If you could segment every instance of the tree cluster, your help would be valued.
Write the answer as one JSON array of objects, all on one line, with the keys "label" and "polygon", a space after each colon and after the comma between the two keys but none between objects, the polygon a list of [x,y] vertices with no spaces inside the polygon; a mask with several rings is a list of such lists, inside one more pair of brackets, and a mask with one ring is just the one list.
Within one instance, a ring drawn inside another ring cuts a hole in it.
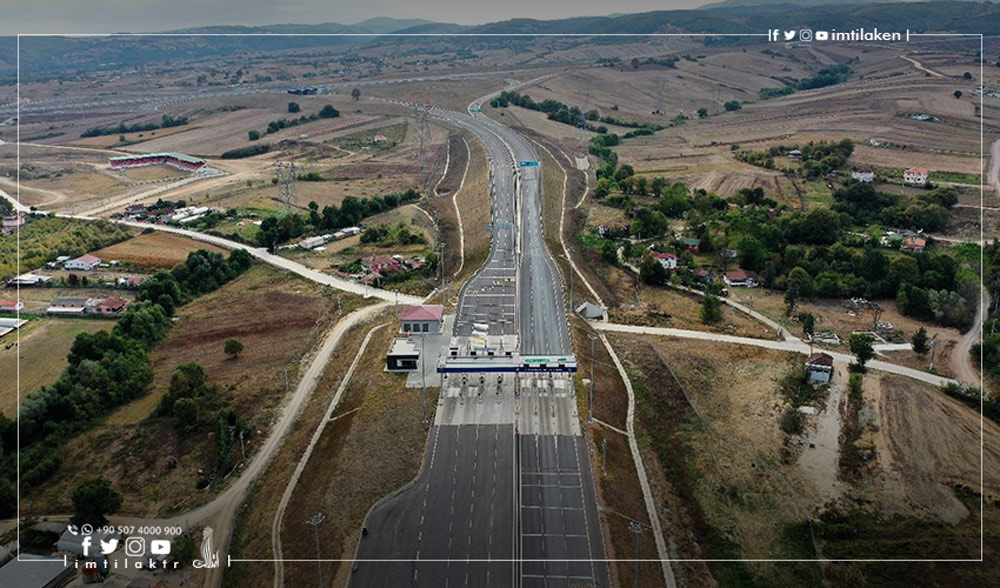
[{"label": "tree cluster", "polygon": [[416,189],[410,188],[403,192],[380,195],[361,199],[351,196],[346,197],[339,207],[335,205],[326,205],[321,211],[315,202],[310,202],[308,218],[298,213],[294,213],[279,217],[270,217],[263,220],[257,235],[257,243],[273,251],[278,244],[302,236],[308,231],[333,230],[358,225],[363,219],[420,199],[422,195]]},{"label": "tree cluster", "polygon": [[151,122],[145,123],[137,123],[129,125],[122,122],[115,126],[101,127],[95,127],[87,129],[80,135],[83,138],[109,135],[151,131],[163,128],[168,128],[185,125],[189,122],[187,117],[183,116],[174,117],[167,114],[162,115],[160,123]]},{"label": "tree cluster", "polygon": [[[26,397],[20,410],[21,460],[21,488],[33,488],[52,475],[60,465],[61,446],[75,435],[89,428],[113,409],[145,394],[153,377],[147,352],[165,336],[171,324],[170,316],[175,306],[218,287],[251,266],[249,254],[242,250],[234,251],[227,261],[218,253],[200,250],[190,253],[187,261],[170,272],[161,272],[141,283],[142,302],[131,305],[111,330],[77,334],[67,358],[67,366],[54,384],[42,388]],[[15,474],[14,437],[8,433],[14,424],[0,416],[0,440],[2,444],[0,471],[7,480],[13,480]]]}]

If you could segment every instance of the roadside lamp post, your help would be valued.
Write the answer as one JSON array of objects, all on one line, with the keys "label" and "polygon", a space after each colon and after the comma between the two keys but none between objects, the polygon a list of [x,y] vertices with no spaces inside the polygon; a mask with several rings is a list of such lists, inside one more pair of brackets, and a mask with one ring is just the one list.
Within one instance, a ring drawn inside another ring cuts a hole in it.
[{"label": "roadside lamp post", "polygon": [[323,588],[324,585],[323,580],[320,541],[318,530],[319,525],[324,521],[325,515],[321,512],[319,512],[306,522],[308,524],[314,527],[317,551],[317,562],[319,583],[319,587]]},{"label": "roadside lamp post", "polygon": [[641,524],[634,521],[629,523],[629,530],[636,534],[636,547],[635,560],[634,579],[633,586],[637,588],[638,586],[639,558],[639,550],[641,534],[643,530]]}]

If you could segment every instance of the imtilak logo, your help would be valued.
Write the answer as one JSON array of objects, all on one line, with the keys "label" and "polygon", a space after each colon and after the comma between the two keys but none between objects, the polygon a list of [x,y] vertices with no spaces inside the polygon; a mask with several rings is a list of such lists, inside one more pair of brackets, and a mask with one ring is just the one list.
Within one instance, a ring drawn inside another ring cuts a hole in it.
[{"label": "imtilak logo", "polygon": [[213,531],[211,527],[206,527],[203,531],[203,538],[201,548],[201,554],[203,559],[199,560],[193,560],[192,565],[195,568],[218,568],[220,563],[217,551],[213,551],[212,547]]},{"label": "imtilak logo", "polygon": [[786,30],[774,28],[768,31],[769,42],[791,42],[797,39],[804,42],[813,41],[866,41],[889,42],[909,40],[909,29],[905,33],[880,31],[876,28],[869,30],[862,28],[852,29],[848,31],[839,31],[835,29],[814,31],[807,28],[796,30]]}]

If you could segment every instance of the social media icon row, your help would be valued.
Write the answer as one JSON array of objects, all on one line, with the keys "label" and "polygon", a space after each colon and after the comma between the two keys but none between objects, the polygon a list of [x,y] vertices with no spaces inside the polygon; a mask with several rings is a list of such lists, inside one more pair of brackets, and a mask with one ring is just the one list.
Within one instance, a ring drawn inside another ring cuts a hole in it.
[{"label": "social media icon row", "polygon": [[827,41],[830,37],[829,31],[817,31],[814,33],[811,29],[789,30],[772,29],[768,35],[770,41],[778,41],[783,40],[787,42],[795,39],[797,34],[800,41],[808,42],[814,39],[818,41]]},{"label": "social media icon row", "polygon": [[[126,557],[144,557],[146,553],[146,540],[142,537],[130,537],[124,540],[125,553]],[[169,555],[171,550],[170,540],[160,539],[154,539],[149,542],[149,553],[153,555]],[[116,536],[106,539],[99,539],[101,555],[108,555],[118,550],[119,540]],[[93,539],[92,535],[85,535],[81,541],[83,556],[90,557],[93,544]]]}]

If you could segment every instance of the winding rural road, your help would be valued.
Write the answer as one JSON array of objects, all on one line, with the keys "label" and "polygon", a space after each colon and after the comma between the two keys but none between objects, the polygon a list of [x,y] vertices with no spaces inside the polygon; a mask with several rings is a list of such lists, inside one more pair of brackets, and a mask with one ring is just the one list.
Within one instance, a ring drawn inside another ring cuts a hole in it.
[{"label": "winding rural road", "polygon": [[[692,340],[754,346],[764,348],[806,354],[810,354],[810,346],[797,339],[790,339],[782,341],[758,339],[701,331],[671,328],[642,326],[591,321],[591,326],[598,331],[648,335],[666,336]],[[869,368],[907,377],[939,386],[955,382],[955,380],[899,365],[879,360],[872,360],[866,364]],[[855,359],[852,355],[823,349],[836,360],[850,363]]]}]

